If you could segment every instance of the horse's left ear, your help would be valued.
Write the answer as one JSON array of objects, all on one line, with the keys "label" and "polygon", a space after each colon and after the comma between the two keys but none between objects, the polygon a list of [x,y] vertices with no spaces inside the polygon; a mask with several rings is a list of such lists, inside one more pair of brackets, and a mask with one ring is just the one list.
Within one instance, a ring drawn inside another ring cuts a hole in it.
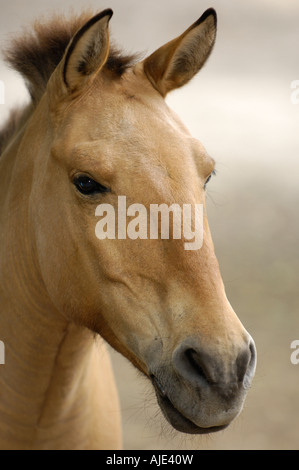
[{"label": "horse's left ear", "polygon": [[217,22],[217,18],[215,10],[211,8],[206,11],[199,19],[180,36],[166,44],[143,61],[144,72],[155,88],[164,96],[170,91],[174,89],[182,86],[188,82],[202,67],[211,53],[216,38]]},{"label": "horse's left ear", "polygon": [[92,18],[76,33],[69,44],[64,57],[63,64],[63,80],[69,91],[73,92],[81,88],[86,82],[89,79],[101,70],[107,60],[109,53],[109,32],[108,25],[113,13],[111,9],[107,9]]}]

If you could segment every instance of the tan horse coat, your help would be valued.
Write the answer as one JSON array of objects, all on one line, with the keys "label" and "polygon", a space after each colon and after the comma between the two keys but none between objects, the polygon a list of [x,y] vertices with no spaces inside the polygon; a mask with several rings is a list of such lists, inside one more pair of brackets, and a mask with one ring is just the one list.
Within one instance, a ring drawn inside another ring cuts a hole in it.
[{"label": "tan horse coat", "polygon": [[65,24],[61,21],[36,27],[36,33],[16,43],[9,55],[9,60],[29,82],[32,103],[1,135],[0,184],[0,338],[6,346],[6,364],[0,368],[0,449],[116,449],[122,447],[119,405],[109,358],[100,335],[151,379],[164,415],[178,430],[192,433],[211,432],[225,427],[239,414],[255,369],[254,344],[232,309],[226,297],[205,214],[203,248],[196,253],[185,253],[183,244],[152,240],[146,246],[136,241],[132,242],[99,244],[94,235],[95,205],[104,197],[99,191],[85,195],[79,194],[78,183],[82,174],[97,188],[108,188],[104,200],[114,203],[116,194],[124,194],[148,206],[153,199],[158,202],[182,201],[204,203],[204,185],[214,168],[214,163],[200,143],[193,139],[175,114],[170,111],[163,99],[168,92],[188,82],[204,64],[212,49],[216,33],[216,14],[210,9],[182,35],[161,48],[142,62],[132,65],[132,59],[110,49],[108,27],[111,10],[106,10],[90,19],[84,16]]}]

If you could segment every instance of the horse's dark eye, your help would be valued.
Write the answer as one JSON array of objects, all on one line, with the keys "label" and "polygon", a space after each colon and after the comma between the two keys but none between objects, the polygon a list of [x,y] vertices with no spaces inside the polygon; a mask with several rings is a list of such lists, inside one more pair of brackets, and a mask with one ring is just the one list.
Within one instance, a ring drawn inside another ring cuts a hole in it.
[{"label": "horse's dark eye", "polygon": [[204,188],[205,190],[207,185],[211,179],[213,175],[216,175],[216,171],[214,169],[213,171],[209,176],[206,181],[204,185]]},{"label": "horse's dark eye", "polygon": [[80,176],[75,178],[74,183],[75,186],[80,193],[86,195],[92,195],[101,193],[105,193],[110,191],[110,189],[98,183],[91,178],[87,176]]},{"label": "horse's dark eye", "polygon": [[210,175],[206,181],[205,184],[205,188],[211,179],[212,175]]}]

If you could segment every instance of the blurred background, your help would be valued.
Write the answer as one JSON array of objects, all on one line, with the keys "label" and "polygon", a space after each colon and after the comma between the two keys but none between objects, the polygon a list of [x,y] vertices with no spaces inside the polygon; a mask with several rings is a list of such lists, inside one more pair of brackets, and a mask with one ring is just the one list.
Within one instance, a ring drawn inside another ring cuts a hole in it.
[{"label": "blurred background", "polygon": [[[0,40],[3,47],[12,34],[21,31],[22,27],[41,15],[48,16],[54,11],[79,10],[89,5],[97,11],[110,7],[115,11],[111,24],[112,36],[128,52],[140,51],[148,54],[183,31],[199,18],[205,9],[212,6],[217,10],[219,25],[216,47],[207,65],[193,81],[167,98],[169,104],[180,116],[195,137],[199,138],[217,163],[217,174],[208,185],[208,208],[210,225],[228,296],[240,319],[256,341],[258,356],[257,374],[242,414],[226,431],[207,437],[189,437],[171,430],[160,413],[150,386],[120,354],[111,352],[121,400],[125,449],[299,449],[299,367],[290,362],[290,343],[299,337],[299,104],[291,104],[291,82],[299,79],[299,2],[292,0],[253,0],[246,2],[235,0],[95,0],[87,2],[83,0],[1,0]],[[5,105],[0,104],[0,126],[6,118],[11,107],[29,100],[22,80],[1,61],[0,78],[5,84]]]}]

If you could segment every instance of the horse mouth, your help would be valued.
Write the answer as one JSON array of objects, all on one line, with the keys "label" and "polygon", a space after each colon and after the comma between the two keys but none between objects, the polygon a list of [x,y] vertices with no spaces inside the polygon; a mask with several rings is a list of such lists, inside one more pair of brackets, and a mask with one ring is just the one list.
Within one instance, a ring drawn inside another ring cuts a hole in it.
[{"label": "horse mouth", "polygon": [[216,432],[223,430],[228,427],[228,424],[224,425],[215,426],[209,427],[204,428],[197,425],[192,421],[189,418],[185,417],[183,413],[177,409],[168,397],[165,391],[158,380],[155,376],[151,375],[150,377],[154,387],[156,394],[158,403],[164,415],[167,420],[176,430],[184,433],[193,434],[208,434]]}]

